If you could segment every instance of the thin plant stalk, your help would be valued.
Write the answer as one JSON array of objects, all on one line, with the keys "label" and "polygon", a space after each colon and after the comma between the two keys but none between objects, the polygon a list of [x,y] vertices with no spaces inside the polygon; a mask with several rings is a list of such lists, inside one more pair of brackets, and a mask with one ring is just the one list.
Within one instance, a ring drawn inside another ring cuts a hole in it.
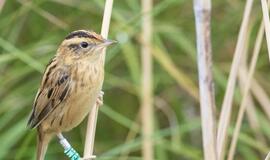
[{"label": "thin plant stalk", "polygon": [[269,152],[266,157],[265,160],[270,160],[270,152]]},{"label": "thin plant stalk", "polygon": [[[247,102],[247,106],[248,108],[246,109],[247,119],[252,130],[257,140],[261,142],[266,146],[265,141],[266,143],[266,139],[265,139],[263,134],[262,134],[260,125],[258,117],[256,111],[256,106],[252,96],[250,95],[252,94],[248,94]],[[245,52],[243,56],[241,65],[238,76],[239,81],[239,85],[240,89],[242,95],[244,95],[244,92],[246,84],[246,75],[248,75],[247,59],[248,55],[247,53],[248,47],[245,47]],[[250,36],[248,38],[247,36],[247,41],[246,45],[249,44],[249,40]],[[250,34],[250,29],[249,27],[249,33],[247,34]],[[260,37],[262,39],[263,37],[264,36]],[[253,83],[254,80],[252,80],[252,83]],[[250,87],[252,88],[252,84],[251,85]]]},{"label": "thin plant stalk", "polygon": [[249,19],[253,3],[253,0],[247,0],[245,8],[244,15],[239,34],[235,51],[231,69],[225,94],[225,95],[222,106],[217,133],[217,150],[218,160],[223,160],[224,158],[225,151],[227,140],[228,135],[227,133],[230,121],[232,106],[233,97],[235,88],[235,85],[239,68],[244,47],[244,40],[245,40],[248,27]]},{"label": "thin plant stalk", "polygon": [[[265,145],[266,140],[261,130],[259,119],[256,112],[256,106],[252,96],[249,93],[247,100],[248,98],[247,107],[248,107],[246,110],[247,114],[247,118],[251,128],[256,138],[256,140],[260,141],[260,142],[266,146],[266,143]],[[242,95],[244,94],[244,90],[246,82],[246,76],[248,73],[247,67],[245,66],[242,67],[239,73],[239,83]],[[251,84],[251,88],[252,90],[252,86]],[[254,81],[253,79],[252,84]]]},{"label": "thin plant stalk", "polygon": [[[180,145],[180,135],[179,130],[173,131],[173,129],[174,129],[179,126],[176,115],[169,105],[165,100],[160,97],[156,96],[155,99],[154,103],[157,108],[158,109],[159,109],[164,113],[168,120],[170,128],[172,128],[172,130],[172,131],[176,133],[171,137],[171,141],[178,145]],[[139,118],[140,113],[139,115],[138,113],[134,122],[131,126],[126,138],[125,143],[135,138],[138,133],[137,128],[137,121],[141,120]],[[120,160],[127,160],[130,152],[130,150],[126,151],[123,151],[120,155]],[[141,113],[141,111],[138,112]]]},{"label": "thin plant stalk", "polygon": [[[158,107],[156,108],[163,112],[167,119],[170,127],[172,130],[173,133],[174,131],[173,130],[179,126],[181,125],[178,123],[178,119],[176,114],[172,108],[162,97],[156,96],[155,99],[154,105]],[[177,145],[180,146],[181,139],[180,135],[180,131],[178,130],[176,130],[175,132],[176,133],[171,136],[171,141]]]},{"label": "thin plant stalk", "polygon": [[264,29],[263,24],[262,22],[256,39],[256,40],[251,61],[250,69],[249,70],[245,87],[242,101],[240,107],[239,112],[237,118],[236,124],[233,135],[231,145],[229,151],[228,160],[233,160],[237,143],[242,122],[243,118],[247,105],[249,92],[253,76],[257,62],[260,51],[261,46],[263,37],[263,33]]},{"label": "thin plant stalk", "polygon": [[154,153],[152,136],[154,131],[153,116],[154,109],[153,108],[153,104],[152,81],[152,57],[151,52],[152,30],[152,21],[151,12],[153,4],[152,0],[143,0],[141,1],[142,5],[142,33],[141,37],[142,39],[142,46],[141,50],[142,58],[142,79],[141,92],[142,90],[141,97],[141,103],[142,111],[141,109],[142,129],[143,142],[142,149],[142,155],[144,160],[154,160]]},{"label": "thin plant stalk", "polygon": [[199,102],[199,92],[197,87],[193,81],[192,80],[192,79],[187,76],[186,73],[179,69],[177,69],[177,67],[169,56],[165,56],[169,54],[168,52],[161,48],[156,45],[152,47],[152,55],[155,59],[158,63],[159,62],[161,66],[165,69],[172,78],[176,80],[177,84],[182,88],[197,102]]},{"label": "thin plant stalk", "polygon": [[[256,113],[255,103],[254,102],[253,97],[249,93],[247,100],[247,106],[248,108],[246,110],[247,119],[252,130],[257,140],[263,143],[266,142],[266,141],[262,133],[261,134],[261,130],[258,117]],[[248,52],[248,47],[244,47],[246,48],[245,49],[241,64],[241,65],[238,76],[240,90],[242,95],[244,95],[244,92],[246,84],[246,75],[248,75],[248,69],[247,65],[248,61],[248,57],[247,50]],[[249,44],[250,35],[249,37],[248,35],[247,40],[246,45]],[[249,33],[247,34],[249,35],[251,30],[251,27],[249,27],[248,31]],[[263,37],[264,36],[260,37],[262,39]]]},{"label": "thin plant stalk", "polygon": [[266,37],[268,51],[269,57],[269,61],[270,59],[270,27],[269,12],[268,14],[269,9],[267,3],[267,1],[265,0],[261,0],[262,9],[263,13],[263,19]]},{"label": "thin plant stalk", "polygon": [[67,23],[66,23],[62,20],[49,12],[46,12],[48,11],[41,9],[43,8],[39,8],[39,6],[37,6],[31,1],[29,1],[25,2],[27,1],[18,0],[18,2],[27,7],[31,9],[41,16],[43,17],[53,24],[54,24],[60,28],[65,29],[67,29],[69,27]]},{"label": "thin plant stalk", "polygon": [[4,6],[5,2],[5,0],[0,0],[0,14]]},{"label": "thin plant stalk", "polygon": [[[100,106],[94,105],[89,115],[88,119],[88,123],[87,127],[85,143],[84,152],[84,158],[92,157],[93,155],[94,145],[95,133],[97,121],[98,111],[98,107]],[[106,0],[104,12],[102,25],[101,34],[104,37],[102,38],[107,38],[108,36],[109,29],[110,23],[111,15],[113,4],[113,0]],[[105,64],[105,54],[106,50],[104,50],[102,54],[103,58],[103,64]]]},{"label": "thin plant stalk", "polygon": [[270,110],[269,105],[270,107],[270,101],[269,97],[264,89],[256,80],[255,78],[252,83],[251,89],[254,96],[257,100],[260,105],[261,105],[263,110],[266,114],[269,120],[270,120]]},{"label": "thin plant stalk", "polygon": [[202,128],[203,140],[204,159],[211,160],[217,160],[216,143],[216,131],[215,108],[216,108],[215,103],[214,90],[212,74],[212,60],[210,31],[211,9],[211,0],[194,0],[194,8],[196,23],[197,47],[197,56],[199,75],[200,99]]},{"label": "thin plant stalk", "polygon": [[[136,116],[136,117],[131,126],[129,130],[124,143],[126,143],[131,140],[134,139],[135,139],[136,135],[139,133],[139,129],[136,128],[138,128],[137,125],[138,121],[140,121],[141,110],[139,110],[139,111]],[[131,151],[129,150],[127,151],[123,151],[120,153],[120,157],[119,160],[128,160],[128,156]]]}]

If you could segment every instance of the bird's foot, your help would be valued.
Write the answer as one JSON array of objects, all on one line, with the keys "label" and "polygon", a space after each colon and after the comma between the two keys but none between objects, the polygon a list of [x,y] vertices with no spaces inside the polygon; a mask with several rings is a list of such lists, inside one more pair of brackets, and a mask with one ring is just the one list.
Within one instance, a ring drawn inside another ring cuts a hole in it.
[{"label": "bird's foot", "polygon": [[103,97],[104,93],[105,92],[101,91],[100,92],[97,99],[96,104],[98,106],[102,106],[103,104]]}]

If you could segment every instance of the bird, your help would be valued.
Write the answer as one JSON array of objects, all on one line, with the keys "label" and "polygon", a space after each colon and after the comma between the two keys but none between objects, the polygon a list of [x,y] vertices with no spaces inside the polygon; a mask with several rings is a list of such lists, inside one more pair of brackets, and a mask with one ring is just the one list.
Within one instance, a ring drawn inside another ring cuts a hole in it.
[{"label": "bird", "polygon": [[102,86],[104,79],[104,69],[103,50],[117,41],[106,39],[93,31],[85,30],[76,30],[67,35],[58,48],[55,55],[48,64],[44,72],[41,83],[36,95],[27,125],[30,129],[37,128],[37,160],[44,160],[47,148],[51,139],[56,135],[69,131],[80,124],[88,114],[96,103],[102,103]]}]

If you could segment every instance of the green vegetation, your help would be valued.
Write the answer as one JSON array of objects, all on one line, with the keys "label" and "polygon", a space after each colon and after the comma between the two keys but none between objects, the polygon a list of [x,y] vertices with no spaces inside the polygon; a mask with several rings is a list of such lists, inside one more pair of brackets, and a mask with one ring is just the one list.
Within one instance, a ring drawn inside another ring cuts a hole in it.
[{"label": "green vegetation", "polygon": [[[36,135],[35,130],[27,130],[26,124],[41,78],[44,69],[49,60],[55,53],[58,45],[69,32],[80,29],[89,29],[99,32],[101,27],[103,12],[104,1],[98,0],[62,0],[6,0],[0,16],[0,160],[35,160]],[[193,8],[191,0],[155,0],[153,13],[154,73],[155,117],[155,132],[153,136],[155,143],[155,159],[160,160],[192,159],[197,160],[203,159],[200,116],[198,96],[198,83],[195,40],[196,42]],[[140,93],[141,67],[140,50],[141,12],[140,1],[130,0],[123,1],[115,0],[112,17],[109,38],[118,40],[119,44],[107,50],[106,58],[104,92],[104,105],[100,109],[96,133],[95,152],[99,160],[111,160],[124,158],[128,154],[127,160],[140,160],[142,139],[140,132]],[[214,73],[217,114],[220,112],[235,47],[245,5],[244,1],[225,0],[212,1],[212,38]],[[270,139],[270,121],[255,98],[255,109],[259,126],[255,132],[251,126],[255,120],[244,119],[239,137],[235,159],[255,160],[264,158],[270,149],[267,145]],[[270,88],[269,64],[265,40],[264,41],[254,77],[267,93]],[[81,125],[70,132],[64,134],[78,152],[83,154],[86,120]],[[260,3],[256,1],[251,15],[249,49],[251,54],[262,15]],[[55,138],[51,143],[47,152],[46,159],[64,159],[63,150]],[[237,85],[233,107],[231,129],[228,136],[231,137],[242,96]]]}]

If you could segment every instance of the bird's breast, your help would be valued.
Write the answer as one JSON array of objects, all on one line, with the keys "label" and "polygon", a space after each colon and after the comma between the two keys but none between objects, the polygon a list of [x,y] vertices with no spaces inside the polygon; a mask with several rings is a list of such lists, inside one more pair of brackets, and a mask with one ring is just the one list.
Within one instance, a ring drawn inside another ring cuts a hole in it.
[{"label": "bird's breast", "polygon": [[64,126],[65,130],[69,130],[76,126],[83,120],[93,107],[96,102],[96,101],[101,89],[104,77],[104,70],[102,65],[81,64],[76,68],[74,68],[73,76],[72,81],[72,88],[69,99],[68,99],[66,104],[68,109],[67,110],[65,114],[65,118],[67,122],[66,125],[68,126]]}]

